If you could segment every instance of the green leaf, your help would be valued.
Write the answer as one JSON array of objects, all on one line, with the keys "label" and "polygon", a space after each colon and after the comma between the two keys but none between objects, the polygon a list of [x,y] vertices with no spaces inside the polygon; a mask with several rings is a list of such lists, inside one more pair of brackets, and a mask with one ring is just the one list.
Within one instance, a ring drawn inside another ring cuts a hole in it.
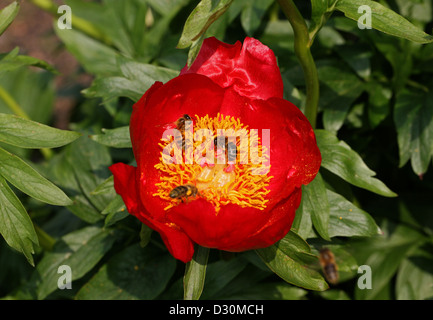
[{"label": "green leaf", "polygon": [[394,113],[394,121],[396,126],[399,149],[400,163],[401,168],[410,158],[413,171],[420,176],[426,172],[433,153],[433,92],[422,93],[414,91],[404,90],[396,98]]},{"label": "green leaf", "polygon": [[[129,216],[128,210],[127,212],[126,209],[122,208],[122,209],[110,212],[105,220],[105,226],[108,227],[116,223],[117,222],[122,220]],[[117,201],[118,198],[114,199]]]},{"label": "green leaf", "polygon": [[92,224],[97,222],[104,218],[99,209],[95,208],[93,204],[89,198],[84,195],[80,194],[72,197],[73,201],[72,205],[68,206],[68,210],[69,210],[75,215],[82,220],[88,223]]},{"label": "green leaf", "polygon": [[216,21],[229,7],[234,0],[202,0],[191,13],[186,22],[180,39],[178,43],[177,47],[181,49],[187,48],[194,44],[194,42],[201,38],[212,23]]},{"label": "green leaf", "polygon": [[129,98],[133,101],[138,101],[140,97],[144,94],[145,90],[142,90],[142,84],[135,84],[129,79],[122,77],[102,77],[94,80],[91,86],[83,91],[84,95],[88,98],[102,98],[104,102],[106,102],[118,97],[125,97]]},{"label": "green leaf", "polygon": [[112,219],[112,215],[117,213],[124,212],[127,214],[126,207],[121,196],[119,195],[115,195],[115,196],[111,202],[106,206],[102,212],[103,215],[108,215],[106,221]]},{"label": "green leaf", "polygon": [[[337,266],[339,279],[338,283],[342,283],[351,279],[357,276],[358,264],[355,258],[350,251],[350,246],[348,246],[347,242],[339,239],[334,238],[332,242],[325,241],[319,238],[313,238],[308,241],[315,248],[313,252],[319,256],[319,250],[325,248],[329,249],[333,253],[335,260]],[[311,266],[321,270],[322,274],[324,272],[321,265],[318,259],[315,264]]]},{"label": "green leaf", "polygon": [[198,39],[193,41],[191,45],[190,49],[188,53],[187,62],[187,66],[191,66],[198,55],[200,51],[202,45],[205,38],[205,34],[202,34]]},{"label": "green leaf", "polygon": [[367,46],[356,43],[357,44],[349,44],[341,45],[335,48],[335,50],[352,69],[357,75],[363,79],[368,80],[371,74],[371,65],[370,61],[372,57],[371,47]]},{"label": "green leaf", "polygon": [[152,246],[148,246],[143,249],[137,243],[123,250],[103,265],[92,279],[81,288],[76,297],[79,300],[147,300],[154,299],[165,289],[176,269],[176,261],[168,254]]},{"label": "green leaf", "polygon": [[[86,137],[82,137],[69,146],[67,159],[73,171],[83,197],[87,199],[93,208],[95,208],[99,213],[103,211],[107,204],[115,194],[113,189],[110,193],[96,194],[92,194],[94,190],[108,178],[111,174],[108,168],[111,163],[111,157],[106,147],[93,141]],[[98,215],[102,219],[102,215]]]},{"label": "green leaf", "polygon": [[374,33],[369,35],[369,37],[373,42],[375,46],[384,56],[389,62],[393,68],[392,87],[394,92],[399,93],[404,87],[414,70],[414,53],[419,47],[419,45],[400,38],[393,38],[381,33]]},{"label": "green leaf", "polygon": [[63,146],[70,143],[80,137],[79,133],[70,131],[57,129],[29,120],[24,119],[13,115],[0,113],[0,141],[8,144],[23,148],[54,148]]},{"label": "green leaf", "polygon": [[147,0],[146,2],[154,9],[159,13],[162,15],[164,15],[168,13],[175,8],[179,10],[178,8],[183,6],[189,3],[189,0]]},{"label": "green leaf", "polygon": [[114,178],[115,177],[111,176],[105,180],[99,185],[96,188],[96,189],[91,192],[92,195],[111,194],[113,193],[114,189]]},{"label": "green leaf", "polygon": [[115,60],[120,56],[118,52],[112,48],[86,35],[74,29],[66,29],[62,30],[57,28],[54,28],[58,37],[64,42],[69,52],[72,53],[83,66],[86,71],[92,74],[97,74],[103,76],[110,76],[118,73],[118,68]]},{"label": "green leaf", "polygon": [[433,18],[433,15],[431,11],[432,7],[432,3],[430,1],[416,0],[407,1],[405,0],[396,0],[396,3],[398,6],[400,14],[412,21],[412,19],[418,22],[422,22],[426,24],[430,22]]},{"label": "green leaf", "polygon": [[242,26],[248,36],[253,36],[255,32],[259,27],[261,23],[263,17],[266,12],[270,6],[273,2],[273,0],[251,0],[247,1],[246,5],[243,9],[241,13],[241,18],[240,16]]},{"label": "green leaf", "polygon": [[31,66],[38,67],[56,74],[58,73],[56,69],[45,61],[33,57],[22,55],[18,55],[19,52],[19,48],[16,48],[6,54],[0,54],[0,74],[5,71],[9,71],[25,66]]},{"label": "green leaf", "polygon": [[[130,1],[127,3],[120,3],[117,1],[113,1],[105,0],[97,3],[95,2],[87,2],[76,0],[68,0],[68,4],[71,8],[73,15],[72,20],[74,24],[74,17],[84,20],[86,24],[89,24],[88,29],[91,29],[93,37],[98,38],[107,44],[112,44],[124,54],[130,56],[135,54],[132,42],[132,32],[128,32],[129,24],[137,19],[141,19],[141,23],[143,24],[142,16],[140,16],[139,8],[134,8],[136,14],[130,19],[128,24],[123,21],[125,14],[131,6],[131,4],[134,6],[136,1]],[[75,25],[71,26],[75,29]]]},{"label": "green leaf", "polygon": [[402,262],[399,267],[396,284],[396,298],[399,300],[420,300],[431,299],[433,296],[433,258],[431,245],[425,248],[419,248]]},{"label": "green leaf", "polygon": [[184,300],[198,300],[202,293],[204,285],[206,274],[206,270],[209,253],[210,248],[203,247],[198,245],[195,247],[195,251],[192,260],[186,264],[185,272],[184,277]]},{"label": "green leaf", "polygon": [[367,238],[366,240],[353,242],[351,245],[355,257],[360,265],[368,265],[371,269],[371,277],[372,289],[360,289],[357,285],[355,288],[355,299],[360,300],[380,299],[380,295],[384,293],[382,291],[389,284],[403,261],[410,253],[412,249],[425,241],[425,237],[417,231],[409,227],[402,224],[397,225],[386,220],[381,227],[383,231],[383,236],[379,237]]},{"label": "green leaf", "polygon": [[326,240],[330,240],[329,233],[328,233],[330,214],[330,207],[327,196],[325,185],[321,176],[319,172],[314,180],[310,183],[302,188],[303,190],[302,198],[303,206],[303,212],[307,211],[311,214],[311,219],[316,230],[322,238]]},{"label": "green leaf", "polygon": [[[0,84],[10,95],[32,121],[33,121],[45,124],[53,120],[53,109],[55,97],[56,95],[54,81],[54,76],[52,73],[44,72],[36,72],[24,67],[0,74]],[[0,113],[11,114],[10,110],[4,101],[0,98]]]},{"label": "green leaf", "polygon": [[129,214],[124,203],[122,198],[120,195],[116,195],[114,198],[100,214],[107,215],[105,219],[105,226],[107,227],[112,225],[117,222],[125,218],[130,215]]},{"label": "green leaf", "polygon": [[304,207],[304,204],[302,200],[296,212],[296,213],[294,221],[293,221],[291,230],[297,233],[301,238],[306,239],[307,239],[312,232],[314,234],[312,221],[310,211],[309,211],[307,206]]},{"label": "green leaf", "polygon": [[65,195],[63,191],[42,176],[30,166],[18,157],[1,148],[0,149],[0,175],[4,177],[8,181],[17,188],[31,197],[43,202],[54,205],[65,206],[69,205],[73,202]]},{"label": "green leaf", "polygon": [[58,268],[63,265],[68,265],[71,269],[71,275],[72,281],[80,279],[85,275],[103,258],[106,253],[112,246],[116,238],[112,232],[94,226],[90,226],[73,232],[68,234],[57,241],[52,252],[48,252],[36,266],[36,270],[30,282],[36,289],[37,299],[44,299],[58,288],[58,281],[61,274],[58,273]]},{"label": "green leaf", "polygon": [[140,247],[144,248],[145,247],[149,244],[151,238],[152,232],[153,234],[153,229],[144,224],[142,224],[139,236],[140,236]]},{"label": "green leaf", "polygon": [[19,8],[19,4],[16,0],[1,10],[0,11],[0,36],[5,31],[12,22],[18,13],[20,6]]},{"label": "green leaf", "polygon": [[[165,50],[174,50],[175,55],[181,54],[182,58],[184,57],[184,53],[175,48],[178,39],[178,35],[174,36],[171,36],[170,31],[173,20],[180,9],[179,5],[183,6],[186,0],[181,0],[171,4],[173,5],[161,18],[155,20],[154,24],[150,30],[143,36],[138,38],[140,46],[140,55],[144,55],[143,62],[149,62],[155,60],[160,60]],[[185,59],[182,59],[182,67],[185,63]],[[178,67],[174,69],[179,69]]]},{"label": "green leaf", "polygon": [[95,141],[106,146],[116,148],[132,148],[131,139],[130,137],[129,126],[120,127],[115,129],[102,129],[103,134],[99,135],[91,135],[90,138]]},{"label": "green leaf", "polygon": [[330,131],[337,132],[342,126],[352,104],[360,95],[364,89],[364,84],[351,70],[336,62],[332,61],[333,62],[324,62],[318,65],[318,73],[321,84],[321,93],[320,108],[324,109],[323,117],[323,121],[325,129]]},{"label": "green leaf", "polygon": [[30,264],[34,267],[34,263],[32,255],[34,252],[34,245],[38,245],[38,239],[31,220],[24,207],[18,198],[10,188],[4,179],[0,175],[0,221],[1,219],[0,228],[0,233],[3,237],[8,245],[20,252],[24,254]]},{"label": "green leaf", "polygon": [[330,237],[334,237],[343,236],[347,237],[360,236],[372,236],[380,234],[380,229],[372,217],[366,212],[360,209],[347,200],[342,196],[332,191],[327,190],[327,197],[329,200],[330,211],[329,232]]},{"label": "green leaf", "polygon": [[[308,246],[304,240],[291,231],[287,236],[275,244],[269,247],[261,249],[257,249],[256,252],[269,268],[284,280],[289,283],[309,290],[313,290],[322,291],[327,289],[328,285],[321,275],[315,270],[309,267],[314,261],[317,261],[317,257],[311,254]],[[297,238],[296,242],[292,241]]]},{"label": "green leaf", "polygon": [[339,244],[338,241],[335,245],[333,241],[333,243],[324,245],[332,251],[335,257],[336,262],[338,266],[339,282],[340,283],[347,281],[357,276],[358,276],[358,264],[354,256],[349,252],[350,248],[345,243]]},{"label": "green leaf", "polygon": [[112,176],[108,168],[112,163],[110,155],[106,147],[90,139],[85,135],[69,145],[42,167],[45,171],[47,176],[68,193],[73,202],[67,209],[73,213],[82,220],[92,224],[104,218],[101,213],[110,202],[116,195],[113,185],[110,186],[108,178]]},{"label": "green leaf", "polygon": [[179,75],[179,72],[171,69],[137,62],[118,58],[118,66],[123,76],[105,77],[97,78],[88,89],[84,90],[84,94],[88,97],[92,98],[101,97],[105,102],[117,97],[127,97],[134,101],[138,101],[143,94],[157,81],[166,82]]},{"label": "green leaf", "polygon": [[[205,300],[210,299],[218,299],[226,294],[233,289],[229,288],[238,281],[238,286],[242,283],[239,278],[242,273],[247,270],[247,262],[242,259],[234,258],[227,260],[221,260],[211,263],[207,266],[206,275],[203,292],[201,299]],[[256,271],[257,277],[262,277],[264,276],[259,276]],[[250,282],[253,279],[249,278]],[[250,275],[251,278],[251,272]]]},{"label": "green leaf", "polygon": [[357,21],[365,13],[358,13],[358,9],[362,6],[367,6],[371,8],[371,18],[372,28],[373,28],[393,36],[404,38],[417,43],[428,43],[433,42],[433,38],[431,35],[427,34],[404,18],[398,14],[377,2],[370,0],[339,0],[336,5],[335,9],[341,11],[349,18]]},{"label": "green leaf", "polygon": [[322,167],[323,167],[355,186],[365,189],[386,197],[394,197],[397,195],[389,189],[385,184],[376,178],[374,178],[375,172],[368,168],[360,156],[348,146],[345,142],[341,141],[331,132],[324,130],[316,130],[316,137],[318,145],[322,155]]},{"label": "green leaf", "polygon": [[370,125],[374,128],[378,126],[388,115],[390,112],[390,103],[392,95],[392,90],[375,81],[368,83],[367,88],[367,92],[369,93],[368,108],[368,114]]},{"label": "green leaf", "polygon": [[326,22],[329,18],[334,10],[336,4],[338,0],[312,0],[311,3],[312,8],[311,13],[311,22],[309,27],[310,39],[314,40],[314,38],[320,29],[324,26]]}]

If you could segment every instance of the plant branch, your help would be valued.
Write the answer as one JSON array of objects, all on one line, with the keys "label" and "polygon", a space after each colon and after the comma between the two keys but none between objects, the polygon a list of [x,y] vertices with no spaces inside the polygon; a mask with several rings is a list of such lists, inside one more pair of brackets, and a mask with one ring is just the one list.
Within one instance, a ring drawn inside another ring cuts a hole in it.
[{"label": "plant branch", "polygon": [[1,86],[0,87],[0,98],[4,101],[6,105],[14,114],[27,120],[30,120],[27,114],[26,113],[9,93]]},{"label": "plant branch", "polygon": [[319,83],[317,69],[310,49],[311,43],[309,34],[307,24],[294,3],[293,0],[278,0],[279,5],[291,24],[294,31],[294,45],[295,53],[299,60],[304,73],[306,88],[306,96],[307,94],[306,103],[305,114],[314,129],[316,126],[316,122],[318,109],[319,95]]},{"label": "plant branch", "polygon": [[[75,14],[71,14],[72,27],[97,40],[111,47],[112,41],[104,33],[99,30],[90,22],[74,15]],[[55,17],[59,16],[58,10],[58,6],[51,0],[28,0],[32,3],[43,10],[49,13]]]}]

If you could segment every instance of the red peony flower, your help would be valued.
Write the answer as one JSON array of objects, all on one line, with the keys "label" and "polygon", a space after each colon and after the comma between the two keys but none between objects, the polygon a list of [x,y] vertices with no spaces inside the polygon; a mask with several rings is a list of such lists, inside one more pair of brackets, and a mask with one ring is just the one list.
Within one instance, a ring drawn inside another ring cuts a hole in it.
[{"label": "red peony flower", "polygon": [[283,84],[274,54],[269,48],[252,38],[246,38],[243,44],[229,45],[209,37],[204,42],[200,53],[190,68],[185,67],[177,77],[164,84],[156,82],[133,107],[130,125],[131,138],[137,167],[119,163],[109,167],[113,174],[116,192],[121,195],[130,213],[158,232],[172,255],[185,262],[191,260],[194,250],[193,244],[235,252],[266,247],[281,239],[290,229],[301,199],[301,186],[312,181],[319,170],[321,158],[313,130],[307,119],[295,105],[283,99]]}]

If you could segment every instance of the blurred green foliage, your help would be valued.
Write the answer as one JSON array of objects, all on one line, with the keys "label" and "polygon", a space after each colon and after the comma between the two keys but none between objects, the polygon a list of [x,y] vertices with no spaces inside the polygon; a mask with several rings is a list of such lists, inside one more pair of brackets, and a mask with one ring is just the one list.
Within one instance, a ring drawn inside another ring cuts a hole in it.
[{"label": "blurred green foliage", "polygon": [[[78,135],[56,132],[53,146],[50,128],[41,128],[46,141],[30,142],[18,137],[1,139],[7,132],[0,120],[0,232],[5,240],[0,239],[0,296],[9,299],[182,299],[185,265],[170,256],[157,233],[153,233],[127,213],[121,198],[115,193],[109,167],[114,162],[134,163],[128,129],[132,105],[156,81],[166,82],[176,76],[183,67],[195,57],[203,39],[212,35],[229,44],[253,35],[276,53],[285,86],[285,98],[304,110],[306,97],[304,76],[294,51],[294,33],[276,1],[110,0],[95,1],[67,0],[73,14],[73,29],[57,29],[55,5],[49,1],[33,0],[34,4],[53,13],[53,29],[64,47],[80,62],[81,72],[92,75],[92,84],[76,94],[77,98],[69,126]],[[378,1],[294,1],[307,21],[320,83],[319,115],[316,134],[323,161],[318,179],[303,189],[303,198],[291,231],[283,240],[268,248],[229,255],[211,249],[201,299],[431,299],[433,295],[433,208],[431,201],[433,190],[432,158],[433,154],[433,45],[429,45],[433,23],[433,6],[430,0],[384,0]],[[55,70],[45,62],[18,54],[18,49],[0,54],[0,85],[33,123],[51,124],[56,93],[54,86]],[[328,247],[334,252],[340,273],[340,282],[328,289],[317,258],[321,247]],[[358,29],[355,9],[362,3],[374,7],[373,29]],[[57,268],[64,263],[72,267],[73,290],[59,290]],[[369,265],[372,270],[372,290],[357,287],[359,265]],[[0,32],[5,31],[20,10],[14,1],[0,16]],[[0,101],[0,115],[9,115],[13,112],[4,97]],[[24,178],[37,183],[45,182],[44,190],[19,181]],[[57,147],[43,158],[34,149]],[[27,66],[40,67],[37,72]]]}]

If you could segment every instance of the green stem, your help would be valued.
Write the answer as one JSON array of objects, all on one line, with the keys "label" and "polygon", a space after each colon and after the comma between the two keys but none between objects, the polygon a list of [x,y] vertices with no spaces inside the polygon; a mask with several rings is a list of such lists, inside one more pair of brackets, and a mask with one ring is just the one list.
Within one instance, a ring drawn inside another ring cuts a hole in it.
[{"label": "green stem", "polygon": [[[91,37],[109,46],[112,46],[112,41],[102,32],[96,28],[93,24],[88,21],[76,16],[71,13],[72,27],[77,29]],[[49,13],[55,17],[59,17],[58,9],[58,5],[51,0],[30,0],[33,4],[37,6],[43,10]]]},{"label": "green stem", "polygon": [[203,291],[206,272],[207,263],[210,249],[196,245],[194,255],[191,261],[187,263],[185,271],[184,280],[184,300],[198,300],[200,297]]},{"label": "green stem", "polygon": [[305,114],[314,129],[316,126],[316,122],[318,109],[319,95],[319,80],[316,66],[310,50],[311,43],[307,25],[304,19],[292,0],[278,0],[279,5],[291,24],[294,31],[294,45],[295,53],[299,60],[304,73],[306,85],[306,95],[307,93],[306,101]]},{"label": "green stem", "polygon": [[0,97],[5,103],[8,108],[16,115],[25,119],[29,120],[29,118],[25,111],[23,110],[22,109],[12,96],[1,86],[0,87]]},{"label": "green stem", "polygon": [[[31,120],[27,114],[20,106],[12,96],[1,86],[0,87],[0,98],[4,101],[6,105],[14,114],[27,120]],[[42,148],[41,152],[46,160],[50,159],[53,155],[52,150],[46,148]]]}]

